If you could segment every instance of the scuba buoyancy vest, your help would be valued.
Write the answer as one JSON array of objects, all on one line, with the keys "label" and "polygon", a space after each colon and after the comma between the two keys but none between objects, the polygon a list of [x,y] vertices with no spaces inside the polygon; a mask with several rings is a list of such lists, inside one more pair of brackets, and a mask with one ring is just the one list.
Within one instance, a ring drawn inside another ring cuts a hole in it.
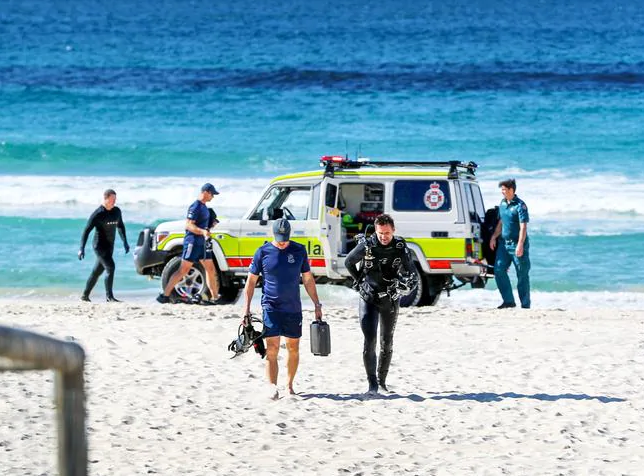
[{"label": "scuba buoyancy vest", "polygon": [[[263,325],[263,320],[252,315],[244,316],[244,319],[238,330],[238,336],[229,344],[227,348],[234,353],[232,359],[248,351],[251,346],[254,347],[256,353],[260,355],[261,359],[265,357],[266,351],[263,339],[264,332]],[[258,331],[254,328],[253,323],[259,323],[262,327],[262,332]]]},{"label": "scuba buoyancy vest", "polygon": [[366,302],[375,303],[387,298],[395,301],[403,295],[411,293],[417,284],[417,274],[410,271],[411,259],[404,238],[395,235],[391,243],[386,246],[380,245],[375,234],[366,239],[363,234],[356,237],[359,244],[363,244],[365,248],[365,254],[362,259],[361,274],[357,284],[357,291]]}]

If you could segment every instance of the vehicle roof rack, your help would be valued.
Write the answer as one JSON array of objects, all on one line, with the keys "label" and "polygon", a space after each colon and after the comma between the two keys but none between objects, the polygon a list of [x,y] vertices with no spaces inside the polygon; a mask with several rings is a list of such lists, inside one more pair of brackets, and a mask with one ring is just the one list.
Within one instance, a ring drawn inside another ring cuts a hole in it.
[{"label": "vehicle roof rack", "polygon": [[320,165],[325,168],[325,176],[333,177],[336,170],[349,169],[357,169],[363,167],[394,167],[398,166],[433,167],[449,167],[448,178],[453,179],[458,178],[459,170],[467,172],[469,174],[474,175],[478,166],[475,162],[471,161],[466,163],[458,161],[372,161],[367,158],[360,158],[353,160],[340,156],[323,156],[320,160]]}]

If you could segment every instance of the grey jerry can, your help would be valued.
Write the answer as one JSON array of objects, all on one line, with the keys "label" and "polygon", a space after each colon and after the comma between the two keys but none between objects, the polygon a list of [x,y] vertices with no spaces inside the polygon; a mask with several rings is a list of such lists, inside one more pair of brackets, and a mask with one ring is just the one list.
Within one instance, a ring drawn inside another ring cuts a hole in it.
[{"label": "grey jerry can", "polygon": [[325,356],[329,355],[331,351],[330,328],[327,322],[323,321],[313,321],[310,326],[311,337],[310,335],[311,351],[314,355]]}]

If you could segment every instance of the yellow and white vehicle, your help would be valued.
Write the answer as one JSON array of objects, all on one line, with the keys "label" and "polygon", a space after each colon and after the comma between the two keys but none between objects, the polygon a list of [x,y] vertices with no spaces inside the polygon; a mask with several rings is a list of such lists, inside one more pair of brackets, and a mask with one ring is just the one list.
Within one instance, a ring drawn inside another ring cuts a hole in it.
[{"label": "yellow and white vehicle", "polygon": [[[385,213],[392,215],[396,225],[396,234],[405,238],[415,258],[420,284],[415,293],[404,298],[402,305],[434,305],[443,290],[450,290],[468,283],[475,287],[484,287],[488,269],[483,258],[482,226],[485,215],[483,199],[475,176],[476,164],[456,162],[375,162],[367,159],[349,160],[343,157],[327,156],[322,158],[320,170],[291,174],[274,178],[266,188],[257,204],[240,220],[222,220],[212,232],[214,257],[220,280],[222,298],[228,302],[234,301],[243,287],[250,262],[257,248],[272,238],[272,221],[285,216],[291,223],[291,238],[307,247],[312,272],[318,283],[351,285],[352,281],[344,265],[344,259],[355,243],[356,234],[373,232],[373,220],[378,214]],[[163,286],[179,265],[183,239],[185,220],[164,223],[141,231],[134,254],[136,269],[140,274],[161,277]],[[203,268],[197,265],[175,289],[178,294],[186,295],[207,293]]]}]

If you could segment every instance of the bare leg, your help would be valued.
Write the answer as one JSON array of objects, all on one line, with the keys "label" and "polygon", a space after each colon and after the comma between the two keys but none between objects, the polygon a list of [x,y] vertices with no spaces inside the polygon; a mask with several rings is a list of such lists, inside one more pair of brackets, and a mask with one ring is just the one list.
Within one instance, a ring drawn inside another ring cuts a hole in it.
[{"label": "bare leg", "polygon": [[286,342],[286,347],[288,351],[287,371],[288,375],[288,382],[287,386],[290,394],[295,394],[293,386],[293,382],[298,368],[299,362],[299,348],[300,338],[285,338]]},{"label": "bare leg", "polygon": [[186,260],[182,260],[180,267],[171,277],[169,281],[164,290],[164,296],[170,296],[171,292],[176,285],[188,272],[192,268],[193,264],[192,262]]},{"label": "bare leg", "polygon": [[[267,377],[270,383],[275,386],[277,385],[278,371],[278,363],[277,359],[279,350],[280,339],[279,335],[274,337],[268,337],[265,339],[266,349],[266,371]],[[273,399],[279,398],[279,394],[276,390]]]},{"label": "bare leg", "polygon": [[205,260],[200,261],[205,270],[206,276],[206,283],[211,295],[211,299],[216,299],[219,294],[219,282],[215,266],[213,261],[209,259]]}]

